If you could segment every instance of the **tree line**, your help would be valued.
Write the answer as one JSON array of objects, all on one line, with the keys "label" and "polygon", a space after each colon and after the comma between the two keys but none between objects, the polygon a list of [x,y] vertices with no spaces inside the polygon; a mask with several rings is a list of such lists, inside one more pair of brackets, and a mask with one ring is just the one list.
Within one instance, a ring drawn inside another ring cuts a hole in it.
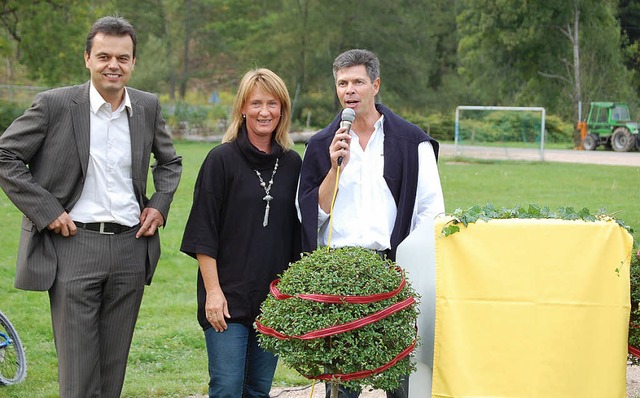
[{"label": "tree line", "polygon": [[571,124],[579,118],[579,104],[597,100],[627,101],[637,110],[640,87],[638,44],[640,37],[640,0],[396,0],[338,1],[320,0],[36,0],[2,0],[0,54],[6,58],[4,69],[7,83],[37,83],[52,86],[82,82],[88,78],[82,59],[85,36],[92,22],[100,16],[118,14],[128,19],[138,31],[138,58],[131,86],[167,95],[172,100],[183,100],[193,92],[234,91],[240,76],[248,69],[257,66],[272,68],[286,81],[294,104],[294,117],[299,123],[310,116],[312,125],[324,125],[340,107],[335,97],[331,64],[336,55],[349,48],[368,48],[380,57],[382,83],[379,100],[401,113],[428,115],[438,113],[452,115],[456,105],[542,106]]}]

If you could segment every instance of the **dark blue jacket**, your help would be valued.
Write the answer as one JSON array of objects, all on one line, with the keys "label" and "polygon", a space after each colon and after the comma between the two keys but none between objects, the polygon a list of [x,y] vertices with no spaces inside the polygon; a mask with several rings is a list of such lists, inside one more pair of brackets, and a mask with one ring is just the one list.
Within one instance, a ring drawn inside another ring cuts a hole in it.
[{"label": "dark blue jacket", "polygon": [[[376,104],[376,109],[384,115],[383,127],[384,131],[384,167],[383,176],[391,192],[397,206],[397,214],[391,238],[391,249],[390,258],[395,259],[396,247],[409,235],[417,190],[418,164],[418,145],[425,141],[431,142],[437,161],[439,143],[417,126],[403,119],[381,104]],[[318,193],[319,187],[331,167],[331,161],[329,155],[329,147],[342,118],[340,112],[333,121],[309,140],[302,164],[298,197],[302,221],[302,252],[312,252],[317,246]]]}]

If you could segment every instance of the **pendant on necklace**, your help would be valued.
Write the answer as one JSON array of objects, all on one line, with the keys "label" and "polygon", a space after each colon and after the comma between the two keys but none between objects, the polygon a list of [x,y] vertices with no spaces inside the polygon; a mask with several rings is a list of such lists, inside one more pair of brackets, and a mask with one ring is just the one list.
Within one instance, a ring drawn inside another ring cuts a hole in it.
[{"label": "pendant on necklace", "polygon": [[263,197],[263,199],[266,203],[264,216],[263,223],[263,227],[266,227],[268,224],[269,213],[270,207],[270,202],[273,198],[271,195],[267,194],[267,195]]},{"label": "pendant on necklace", "polygon": [[254,170],[256,174],[260,181],[260,185],[264,190],[266,195],[262,198],[266,203],[263,221],[263,227],[267,227],[269,219],[270,201],[274,198],[270,194],[270,190],[273,184],[274,177],[277,171],[279,160],[277,158],[274,167],[271,178],[268,185],[263,181],[261,174],[258,170]]},{"label": "pendant on necklace", "polygon": [[263,227],[266,227],[268,224],[269,213],[270,207],[269,202],[267,202],[265,209],[264,217],[263,222]]}]

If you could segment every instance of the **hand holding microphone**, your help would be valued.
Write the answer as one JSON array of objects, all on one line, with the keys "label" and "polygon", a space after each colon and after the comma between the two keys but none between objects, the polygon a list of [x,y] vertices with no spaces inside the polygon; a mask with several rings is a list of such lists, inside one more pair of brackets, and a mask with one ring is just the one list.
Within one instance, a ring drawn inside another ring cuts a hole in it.
[{"label": "hand holding microphone", "polygon": [[[341,117],[340,128],[346,128],[345,133],[349,133],[352,124],[355,119],[356,115],[354,110],[350,108],[345,108],[342,112]],[[340,156],[337,160],[338,166],[341,166],[343,160],[343,156]]]}]

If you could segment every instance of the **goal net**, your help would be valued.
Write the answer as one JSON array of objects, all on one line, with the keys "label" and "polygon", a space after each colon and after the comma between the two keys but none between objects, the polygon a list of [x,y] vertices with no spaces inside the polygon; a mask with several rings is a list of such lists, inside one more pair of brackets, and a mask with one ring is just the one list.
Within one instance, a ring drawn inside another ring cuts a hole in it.
[{"label": "goal net", "polygon": [[540,161],[544,161],[545,123],[545,109],[541,107],[472,106],[457,106],[455,114],[455,152],[456,156],[476,157],[481,152],[486,157],[490,157],[491,153],[495,152],[496,157],[511,159],[522,159],[526,158],[524,151],[538,150]]}]

